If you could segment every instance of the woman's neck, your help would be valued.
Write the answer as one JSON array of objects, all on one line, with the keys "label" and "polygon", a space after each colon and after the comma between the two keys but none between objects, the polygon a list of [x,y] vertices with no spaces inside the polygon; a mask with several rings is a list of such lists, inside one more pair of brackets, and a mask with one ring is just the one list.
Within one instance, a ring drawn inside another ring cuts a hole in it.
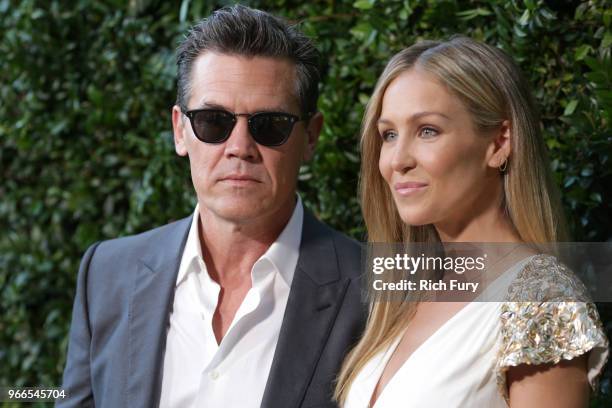
[{"label": "woman's neck", "polygon": [[465,214],[461,217],[453,220],[448,220],[434,224],[434,225],[442,242],[521,242],[520,237],[514,228],[508,216],[500,209],[498,205],[493,205],[483,209],[479,209],[478,213]]}]

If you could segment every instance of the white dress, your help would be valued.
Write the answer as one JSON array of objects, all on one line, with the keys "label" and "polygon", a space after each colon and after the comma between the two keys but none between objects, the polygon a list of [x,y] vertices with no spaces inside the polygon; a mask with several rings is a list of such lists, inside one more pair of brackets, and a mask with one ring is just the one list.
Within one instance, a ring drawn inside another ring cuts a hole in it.
[{"label": "white dress", "polygon": [[[550,298],[545,302],[526,302],[510,301],[528,292],[536,281],[542,289],[544,280],[556,286],[556,293],[577,291],[575,278],[567,279],[572,274],[552,256],[536,255],[518,263],[506,272],[487,289],[490,296],[503,289],[508,302],[471,302],[456,313],[413,352],[384,387],[372,408],[427,407],[507,407],[505,372],[508,367],[526,363],[531,364],[556,363],[563,359],[570,359],[590,350],[588,377],[593,386],[606,361],[608,353],[608,342],[604,334],[594,305],[582,302],[560,302]],[[390,346],[373,357],[357,375],[351,385],[343,408],[368,408],[372,394],[387,363],[401,339],[401,334]],[[564,282],[560,291],[559,282]]]}]

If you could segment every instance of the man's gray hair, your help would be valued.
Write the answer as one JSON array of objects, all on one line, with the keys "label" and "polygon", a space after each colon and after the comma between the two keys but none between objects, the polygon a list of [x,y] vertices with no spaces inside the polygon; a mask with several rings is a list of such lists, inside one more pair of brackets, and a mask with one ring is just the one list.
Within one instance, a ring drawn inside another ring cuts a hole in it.
[{"label": "man's gray hair", "polygon": [[294,26],[268,13],[240,5],[221,8],[192,27],[177,49],[177,104],[184,112],[191,92],[191,73],[195,59],[207,50],[222,54],[252,57],[257,56],[287,59],[295,64],[297,81],[296,90],[302,115],[309,115],[317,111],[318,87],[320,79],[320,55],[312,41]]}]

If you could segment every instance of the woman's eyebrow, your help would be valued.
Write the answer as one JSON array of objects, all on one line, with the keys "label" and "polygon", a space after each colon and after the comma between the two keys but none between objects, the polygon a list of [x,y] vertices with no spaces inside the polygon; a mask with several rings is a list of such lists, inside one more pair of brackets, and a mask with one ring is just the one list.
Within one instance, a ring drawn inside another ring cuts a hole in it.
[{"label": "woman's eyebrow", "polygon": [[[406,121],[407,122],[413,121],[422,117],[434,115],[439,116],[445,119],[449,120],[450,118],[449,116],[445,114],[440,112],[430,111],[421,111],[423,112],[418,112],[411,115],[410,115]],[[394,123],[390,120],[382,117],[378,119],[377,124],[385,124],[389,125]]]}]

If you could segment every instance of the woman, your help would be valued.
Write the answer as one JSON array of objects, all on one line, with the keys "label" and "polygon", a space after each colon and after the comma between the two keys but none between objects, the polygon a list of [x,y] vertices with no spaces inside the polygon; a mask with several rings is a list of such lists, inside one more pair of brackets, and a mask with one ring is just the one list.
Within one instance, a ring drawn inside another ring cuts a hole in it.
[{"label": "woman", "polygon": [[[370,242],[500,242],[508,244],[494,255],[496,267],[512,278],[507,293],[526,294],[534,281],[560,287],[559,291],[580,292],[580,287],[568,270],[554,257],[541,254],[543,244],[565,240],[560,203],[553,186],[538,120],[528,88],[513,60],[497,49],[462,36],[443,42],[421,42],[393,56],[379,80],[367,108],[363,124],[361,190],[362,206]],[[336,398],[344,408],[441,407],[575,407],[588,405],[589,383],[593,385],[607,358],[609,347],[593,304],[575,302],[517,303],[511,294],[498,302],[437,302],[387,301],[371,289],[370,313],[364,336],[346,359],[336,387]]]}]

